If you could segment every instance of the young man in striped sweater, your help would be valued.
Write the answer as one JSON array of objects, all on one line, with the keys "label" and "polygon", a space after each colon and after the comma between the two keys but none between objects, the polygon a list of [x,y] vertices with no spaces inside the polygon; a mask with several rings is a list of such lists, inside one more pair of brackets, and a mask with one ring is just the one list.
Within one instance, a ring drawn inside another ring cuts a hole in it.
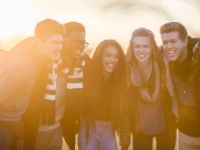
[{"label": "young man in striped sweater", "polygon": [[43,40],[47,40],[47,45],[46,49],[54,49],[54,53],[53,53],[51,61],[50,61],[47,69],[42,69],[38,76],[37,82],[35,84],[33,88],[31,100],[27,110],[24,116],[25,128],[25,137],[24,150],[46,150],[50,149],[55,150],[62,150],[62,135],[59,122],[62,117],[62,112],[64,109],[62,106],[62,99],[58,98],[63,86],[61,86],[60,81],[58,85],[59,65],[63,62],[60,58],[60,54],[63,47],[63,43],[64,25],[60,24],[54,26],[55,30],[59,30],[60,36],[59,40],[55,38],[51,39],[51,35],[55,32],[53,28],[48,30],[48,24],[46,25],[36,27],[35,32],[39,34],[44,32],[45,36],[40,38]]},{"label": "young man in striped sweater", "polygon": [[70,149],[70,150],[74,150],[75,148],[75,136],[78,130],[79,123],[83,104],[84,100],[83,96],[84,92],[84,84],[85,75],[87,68],[89,60],[89,58],[84,51],[85,47],[88,44],[85,40],[85,29],[83,25],[77,22],[69,22],[65,24],[64,46],[64,48],[61,55],[63,62],[63,71],[65,72],[67,80],[66,87],[66,93],[65,102],[66,100],[64,117],[62,120],[62,129],[64,138]]},{"label": "young man in striped sweater", "polygon": [[[46,90],[46,86],[48,82],[48,77],[47,76],[51,69],[51,64],[56,56],[59,54],[63,44],[63,38],[64,28],[61,24],[54,20],[50,19],[45,19],[38,23],[35,29],[35,36],[26,39],[19,43],[16,47],[12,49],[8,56],[7,61],[3,63],[0,69],[0,137],[0,149],[7,150],[13,149],[17,150],[28,149],[28,150],[35,149],[35,142],[37,133],[39,116],[41,113],[43,104],[46,103],[47,104],[48,99],[45,98]],[[24,121],[23,116],[25,112],[29,112],[29,114]],[[25,133],[25,138],[23,133],[23,132]],[[24,143],[24,149],[23,146],[23,141]]]}]

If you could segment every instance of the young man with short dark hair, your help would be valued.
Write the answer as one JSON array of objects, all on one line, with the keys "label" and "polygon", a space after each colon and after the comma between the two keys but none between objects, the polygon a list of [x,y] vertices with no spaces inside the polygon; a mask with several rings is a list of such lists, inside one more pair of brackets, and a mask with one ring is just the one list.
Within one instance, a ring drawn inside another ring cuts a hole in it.
[{"label": "young man with short dark hair", "polygon": [[199,90],[199,85],[197,85],[199,79],[199,73],[200,65],[194,65],[199,64],[200,60],[199,42],[198,39],[193,39],[188,36],[186,28],[181,23],[175,22],[170,22],[161,26],[160,31],[162,41],[163,45],[162,46],[164,53],[167,57],[169,61],[169,69],[173,85],[170,87],[174,90],[176,101],[173,107],[176,105],[178,106],[173,113],[177,116],[177,120],[179,132],[179,149],[184,150],[195,150],[200,149],[200,132],[199,128],[200,124],[200,96],[195,91]]},{"label": "young man with short dark hair", "polygon": [[[58,58],[62,49],[63,43],[63,37],[64,29],[63,25],[54,20],[50,19],[45,19],[40,22],[36,25],[35,32],[35,36],[26,39],[21,42],[15,47],[10,52],[6,62],[1,66],[0,71],[0,140],[0,147],[5,150],[15,149],[16,150],[28,149],[29,150],[35,149],[35,144],[36,138],[39,122],[39,117],[42,113],[45,117],[50,123],[54,123],[54,118],[50,115],[46,115],[54,110],[54,101],[45,96],[50,91],[47,91],[46,87],[49,81],[48,76],[51,71],[51,66],[54,60]],[[24,120],[23,119],[24,114],[26,116]],[[47,112],[42,108],[46,108]],[[52,78],[52,81],[56,80]]]}]

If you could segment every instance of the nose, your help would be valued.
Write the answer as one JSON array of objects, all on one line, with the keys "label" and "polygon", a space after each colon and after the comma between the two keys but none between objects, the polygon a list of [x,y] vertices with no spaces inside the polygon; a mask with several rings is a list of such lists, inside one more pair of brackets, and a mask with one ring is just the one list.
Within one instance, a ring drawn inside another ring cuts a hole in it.
[{"label": "nose", "polygon": [[119,58],[113,57],[111,57],[111,62],[113,63],[117,63],[118,59]]},{"label": "nose", "polygon": [[63,49],[63,45],[64,47],[63,42],[60,46],[60,49]]},{"label": "nose", "polygon": [[167,49],[171,49],[172,48],[172,44],[169,42],[168,43],[167,42],[165,46]]},{"label": "nose", "polygon": [[141,46],[140,48],[139,46],[138,52],[142,54],[143,53],[145,52],[145,48]]},{"label": "nose", "polygon": [[58,44],[58,47],[56,47],[60,50],[64,49],[63,48],[63,43]]}]

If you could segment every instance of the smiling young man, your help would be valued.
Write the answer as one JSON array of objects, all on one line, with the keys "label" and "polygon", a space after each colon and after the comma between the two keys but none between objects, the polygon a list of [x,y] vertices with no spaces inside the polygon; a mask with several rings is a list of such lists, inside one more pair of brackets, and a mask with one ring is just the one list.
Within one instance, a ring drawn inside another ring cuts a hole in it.
[{"label": "smiling young man", "polygon": [[88,56],[84,51],[85,47],[88,43],[85,40],[85,27],[81,24],[77,22],[69,22],[65,24],[64,45],[64,47],[62,52],[61,57],[63,61],[62,67],[67,79],[65,99],[66,102],[65,107],[65,111],[64,116],[61,122],[63,134],[63,136],[70,149],[70,150],[74,150],[75,148],[75,136],[78,130],[80,121],[80,117],[82,112],[84,99],[83,94],[84,96],[85,82],[85,78],[90,58]]},{"label": "smiling young man", "polygon": [[197,79],[195,76],[199,75],[199,70],[198,72],[200,66],[195,65],[199,60],[199,56],[198,39],[191,39],[188,35],[185,27],[181,23],[175,22],[170,22],[161,26],[160,31],[162,41],[163,45],[162,46],[164,53],[167,57],[169,61],[169,68],[172,80],[174,86],[174,90],[176,97],[176,102],[178,105],[178,109],[177,120],[179,132],[179,148],[182,150],[195,150],[200,149],[200,132],[199,128],[200,124],[200,112],[199,108],[200,108],[199,104],[200,98],[195,91],[199,89],[199,85],[196,85]]},{"label": "smiling young man", "polygon": [[[6,62],[1,66],[0,71],[0,131],[0,148],[4,150],[8,150],[13,149],[17,150],[28,149],[28,150],[35,149],[35,144],[39,121],[39,117],[42,111],[46,112],[46,114],[42,113],[49,122],[52,123],[54,122],[54,118],[49,116],[49,114],[47,119],[46,117],[47,112],[54,112],[54,99],[52,99],[47,95],[52,93],[45,88],[49,82],[48,76],[52,69],[51,67],[53,62],[58,58],[62,49],[64,28],[61,24],[54,20],[50,19],[45,19],[38,23],[35,29],[35,36],[26,39],[21,42],[14,48],[10,52]],[[23,123],[23,115],[26,114],[26,118]],[[54,114],[48,113],[52,116]],[[45,111],[44,111],[43,107],[44,105]],[[56,79],[52,79],[52,81]]]},{"label": "smiling young man", "polygon": [[58,122],[57,117],[57,112],[56,108],[57,104],[57,99],[56,95],[58,87],[57,84],[57,78],[58,66],[61,60],[60,59],[61,50],[63,49],[63,42],[64,26],[56,21],[51,19],[46,19],[39,22],[36,26],[35,31],[36,45],[37,49],[41,52],[39,54],[42,60],[48,59],[48,62],[43,62],[44,64],[39,68],[38,73],[37,79],[33,87],[32,92],[30,103],[25,113],[24,118],[25,137],[24,138],[24,150],[33,150],[50,149],[54,148],[58,149],[62,149],[62,136],[58,125],[56,126]]}]

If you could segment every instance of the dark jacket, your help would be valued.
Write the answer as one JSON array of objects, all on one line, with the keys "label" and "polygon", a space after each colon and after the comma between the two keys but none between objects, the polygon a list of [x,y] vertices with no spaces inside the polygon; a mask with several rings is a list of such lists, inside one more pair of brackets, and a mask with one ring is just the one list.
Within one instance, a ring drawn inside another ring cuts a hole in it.
[{"label": "dark jacket", "polygon": [[67,89],[66,91],[65,98],[66,100],[65,113],[70,114],[80,114],[83,108],[82,107],[85,100],[84,101],[85,85],[86,79],[85,77],[88,72],[88,68],[90,63],[90,59],[88,55],[86,54],[82,56],[82,60],[86,61],[84,66],[78,65],[80,66],[72,66],[68,63],[63,63],[63,68],[67,68],[69,69],[69,73],[66,76],[66,77],[72,73],[76,67],[83,67],[83,79],[82,77],[83,84],[83,88],[79,89]]},{"label": "dark jacket", "polygon": [[199,128],[200,124],[200,108],[199,104],[200,98],[197,94],[200,93],[195,91],[199,90],[199,78],[199,70],[200,66],[199,63],[200,59],[198,58],[200,53],[199,48],[195,49],[193,49],[194,45],[198,42],[198,39],[193,39],[189,37],[187,51],[188,49],[187,57],[181,62],[172,62],[169,64],[172,78],[175,89],[175,93],[178,101],[179,106],[179,110],[178,127],[181,132],[190,136],[196,137],[200,137],[200,132]]},{"label": "dark jacket", "polygon": [[[139,102],[140,104],[143,100],[137,87],[130,85],[126,93],[126,98],[123,102],[121,108],[121,112],[120,131],[120,144],[122,148],[127,149],[130,143],[130,134],[137,134],[136,127],[136,120],[137,122],[136,115],[138,114],[138,110]],[[162,79],[162,77],[165,75],[161,74],[161,83],[160,96],[158,101],[161,103],[161,106],[163,110],[163,114],[165,126],[164,131],[165,131],[172,134],[171,135],[172,137],[174,132],[175,134],[175,129],[176,127],[175,122],[175,118],[172,112],[172,100],[166,87],[165,80],[165,78]],[[149,89],[151,89],[153,85],[152,86],[152,81],[149,81]],[[159,102],[154,102],[157,103]],[[154,136],[156,135],[151,135]]]}]

